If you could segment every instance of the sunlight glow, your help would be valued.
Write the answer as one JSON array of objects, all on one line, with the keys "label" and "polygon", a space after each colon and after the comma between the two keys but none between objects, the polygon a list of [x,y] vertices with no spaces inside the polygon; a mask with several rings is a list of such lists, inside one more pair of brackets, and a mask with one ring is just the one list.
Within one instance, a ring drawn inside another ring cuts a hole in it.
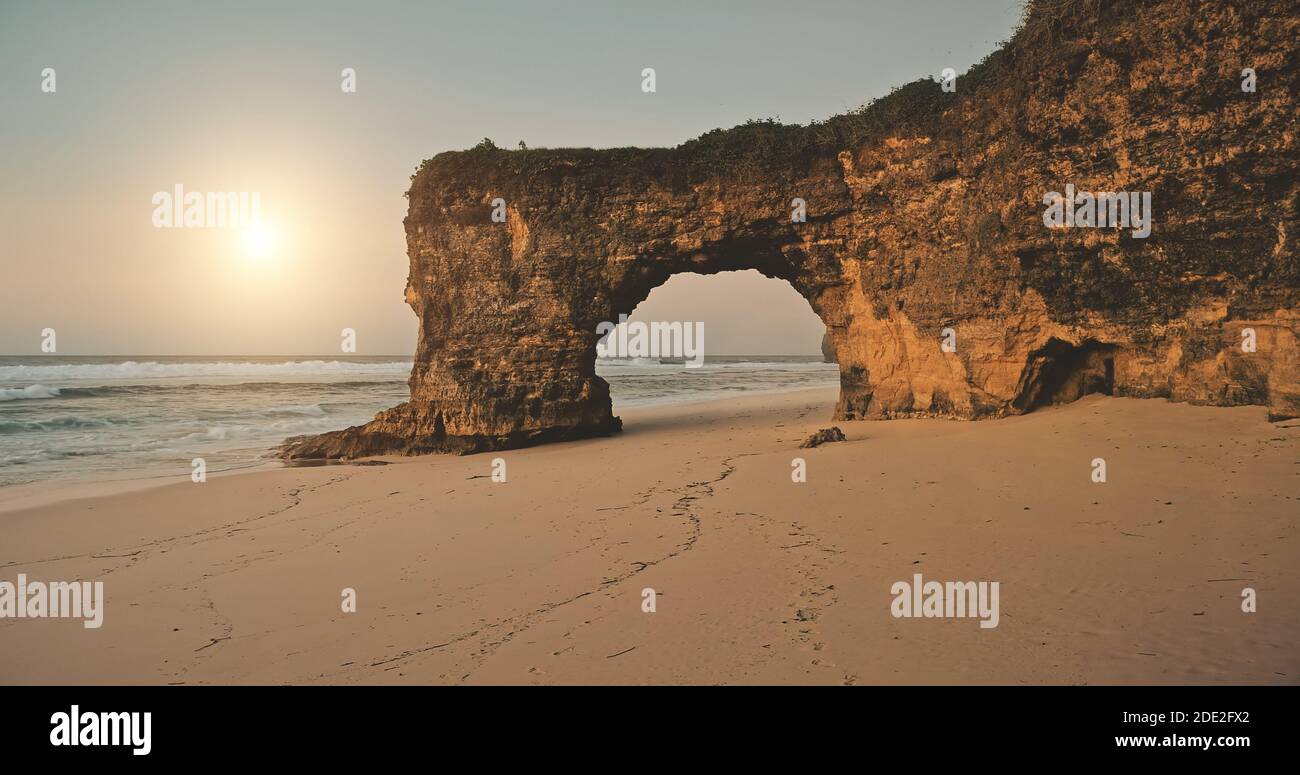
[{"label": "sunlight glow", "polygon": [[261,259],[268,258],[274,254],[278,243],[278,236],[272,228],[265,224],[258,224],[245,229],[242,233],[242,238],[246,251],[250,257]]}]

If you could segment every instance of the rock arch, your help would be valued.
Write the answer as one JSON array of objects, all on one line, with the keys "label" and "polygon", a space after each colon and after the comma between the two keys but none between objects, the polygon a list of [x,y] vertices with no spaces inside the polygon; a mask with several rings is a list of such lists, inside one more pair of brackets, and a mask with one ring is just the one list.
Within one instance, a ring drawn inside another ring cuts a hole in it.
[{"label": "rock arch", "polygon": [[[594,374],[595,326],[631,309],[673,273],[753,269],[791,282],[826,324],[842,375],[836,419],[939,415],[970,419],[1021,412],[1093,391],[1221,405],[1267,404],[1273,417],[1300,416],[1300,272],[1295,253],[1300,190],[1296,127],[1300,18],[1272,4],[1230,2],[1196,7],[1174,0],[1114,3],[1034,0],[1013,40],[959,79],[956,94],[919,80],[856,112],[804,127],[758,122],[710,133],[673,149],[499,150],[490,143],[426,160],[412,178],[405,226],[411,269],[405,296],[421,322],[409,402],[383,412],[365,426],[286,442],[281,453],[288,458],[331,458],[383,453],[469,452],[605,434],[618,430],[605,382]],[[1043,195],[1070,183],[1082,191],[1152,191],[1155,228],[1146,240],[1115,229],[1047,229],[1043,221]],[[1250,95],[1239,89],[1242,61],[1252,62],[1262,85]],[[806,222],[792,222],[791,200],[806,201]],[[1239,348],[1244,327],[1256,331],[1256,351]],[[955,353],[940,347],[943,328],[956,332]],[[491,219],[497,197],[506,200],[505,222]]]}]

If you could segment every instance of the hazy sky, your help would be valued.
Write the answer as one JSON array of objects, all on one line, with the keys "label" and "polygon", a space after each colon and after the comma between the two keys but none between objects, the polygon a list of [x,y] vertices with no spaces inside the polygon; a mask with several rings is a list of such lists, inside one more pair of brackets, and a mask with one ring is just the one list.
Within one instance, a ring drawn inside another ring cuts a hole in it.
[{"label": "hazy sky", "polygon": [[[9,2],[0,4],[0,354],[39,353],[42,328],[56,329],[59,354],[326,354],[339,352],[341,328],[356,329],[360,354],[410,354],[417,322],[402,298],[407,269],[402,223],[408,178],[422,159],[490,137],[505,148],[523,139],[531,146],[672,146],[712,129],[770,116],[798,124],[850,109],[903,83],[953,67],[962,73],[1009,36],[1021,12],[1017,0],[663,2],[658,0],[571,2]],[[743,354],[816,353],[823,327],[790,286],[751,274],[674,278],[637,309],[637,318],[705,321],[708,352]],[[152,196],[178,183],[193,191],[260,191],[263,217],[277,237],[269,256],[254,259],[235,229],[154,229]],[[357,93],[342,93],[340,73],[345,66],[357,70]],[[657,69],[657,93],[640,92],[642,67]],[[42,93],[43,68],[55,69],[55,93]]]}]

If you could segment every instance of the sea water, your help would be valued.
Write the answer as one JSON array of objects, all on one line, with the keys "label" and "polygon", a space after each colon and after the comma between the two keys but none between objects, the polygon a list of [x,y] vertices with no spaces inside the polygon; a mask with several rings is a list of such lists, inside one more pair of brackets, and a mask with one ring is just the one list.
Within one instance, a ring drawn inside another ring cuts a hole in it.
[{"label": "sea water", "polygon": [[[204,458],[209,473],[269,463],[269,452],[286,437],[340,429],[366,422],[378,411],[407,400],[411,360],[398,357],[351,356],[337,357],[106,357],[0,356],[0,486],[62,478],[93,479],[189,476],[192,458]],[[814,356],[714,356],[699,369],[648,359],[598,360],[596,371],[610,383],[614,410],[838,385],[838,369]]]}]

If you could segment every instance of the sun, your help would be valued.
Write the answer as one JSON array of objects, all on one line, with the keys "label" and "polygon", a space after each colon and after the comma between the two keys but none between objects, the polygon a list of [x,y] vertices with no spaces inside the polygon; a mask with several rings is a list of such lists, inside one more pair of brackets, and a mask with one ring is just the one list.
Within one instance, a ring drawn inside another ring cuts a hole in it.
[{"label": "sun", "polygon": [[278,236],[273,228],[265,224],[257,224],[243,230],[241,237],[247,254],[252,258],[261,259],[269,258],[275,253],[278,242]]}]

